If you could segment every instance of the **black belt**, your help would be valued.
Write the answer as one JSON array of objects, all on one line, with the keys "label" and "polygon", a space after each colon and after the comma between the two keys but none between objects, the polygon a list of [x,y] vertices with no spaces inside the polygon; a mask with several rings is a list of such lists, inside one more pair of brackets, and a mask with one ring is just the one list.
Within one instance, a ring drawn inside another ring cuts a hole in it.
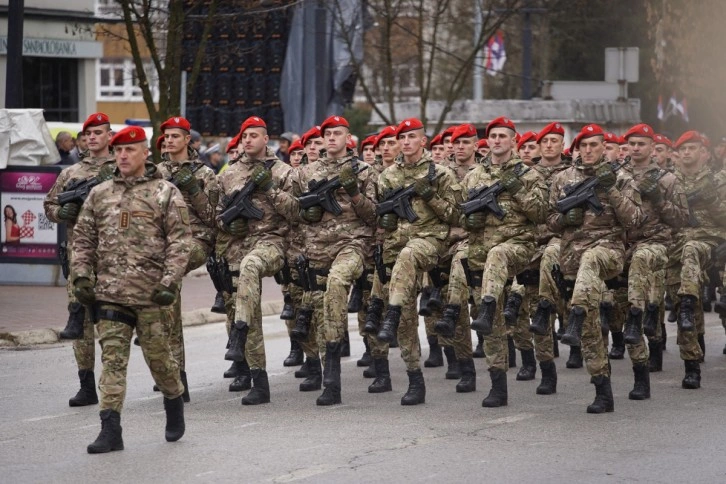
[{"label": "black belt", "polygon": [[99,308],[96,314],[98,320],[102,319],[107,320],[124,323],[134,328],[137,322],[137,317],[124,312],[112,309],[103,308]]}]

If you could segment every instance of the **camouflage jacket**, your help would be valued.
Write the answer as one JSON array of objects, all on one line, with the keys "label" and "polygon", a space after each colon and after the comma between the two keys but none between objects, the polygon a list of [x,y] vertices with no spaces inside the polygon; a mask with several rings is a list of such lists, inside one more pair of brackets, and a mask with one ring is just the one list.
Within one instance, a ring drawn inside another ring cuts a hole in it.
[{"label": "camouflage jacket", "polygon": [[458,216],[458,203],[462,200],[461,193],[461,186],[457,183],[455,174],[447,167],[434,163],[428,150],[424,150],[423,155],[420,160],[411,165],[405,164],[402,153],[397,158],[395,164],[385,169],[379,177],[379,201],[383,201],[388,191],[403,187],[407,187],[420,179],[429,176],[430,165],[434,165],[434,179],[433,184],[436,192],[434,198],[428,202],[415,195],[411,200],[412,210],[418,215],[418,220],[411,222],[404,218],[399,218],[396,230],[386,233],[384,245],[384,256],[386,264],[395,259],[396,252],[404,247],[410,239],[421,238],[433,238],[443,241],[448,237],[450,225],[456,223]]},{"label": "camouflage jacket", "polygon": [[544,221],[547,211],[547,194],[545,182],[535,170],[530,169],[525,172],[526,167],[518,157],[512,157],[501,165],[492,165],[489,156],[486,162],[477,166],[464,177],[463,185],[467,200],[470,190],[492,185],[500,179],[503,173],[513,170],[520,170],[519,180],[525,185],[513,197],[505,190],[498,196],[497,200],[505,215],[501,221],[493,213],[487,213],[485,227],[481,230],[469,232],[469,259],[475,267],[482,267],[489,251],[495,246],[507,241],[534,245],[534,236],[536,224]]},{"label": "camouflage jacket", "polygon": [[255,189],[250,198],[251,202],[264,213],[261,220],[248,219],[248,235],[243,238],[231,238],[226,253],[227,259],[232,262],[238,262],[259,242],[275,244],[281,252],[285,252],[285,238],[288,232],[289,224],[286,216],[293,211],[293,206],[297,203],[290,193],[292,168],[277,158],[271,149],[267,148],[264,160],[257,160],[244,155],[233,165],[218,176],[218,180],[220,188],[220,199],[217,205],[217,225],[224,230],[220,215],[227,207],[228,203],[235,192],[242,190],[251,179],[252,172],[258,166],[267,166],[271,170],[273,183],[273,187],[265,193]]},{"label": "camouflage jacket", "polygon": [[606,192],[600,188],[596,189],[604,212],[598,216],[590,210],[585,210],[583,224],[578,227],[568,227],[563,224],[564,215],[556,211],[556,202],[565,196],[564,187],[578,183],[594,175],[597,168],[608,161],[603,158],[592,166],[584,166],[579,158],[573,165],[554,176],[550,190],[549,212],[547,221],[549,229],[561,235],[560,267],[564,275],[574,277],[577,273],[581,257],[585,251],[596,246],[600,246],[619,251],[624,260],[624,246],[625,230],[635,229],[643,220],[640,195],[631,177],[621,169],[617,173],[616,185]]},{"label": "camouflage jacket", "polygon": [[185,192],[181,192],[189,209],[192,234],[195,239],[202,241],[205,245],[210,246],[214,243],[216,229],[215,212],[219,197],[219,187],[216,176],[212,170],[206,166],[199,160],[195,150],[188,148],[188,159],[180,161],[164,160],[159,164],[168,174],[168,181],[186,166],[191,170],[198,181],[201,189],[193,196]]},{"label": "camouflage jacket", "polygon": [[98,300],[122,305],[139,306],[154,306],[150,298],[153,288],[159,283],[167,287],[178,286],[184,274],[189,257],[191,238],[188,209],[179,190],[161,177],[161,172],[152,169],[150,176],[124,178],[117,174],[114,179],[101,183],[92,190],[83,206],[76,225],[73,246],[74,256],[71,261],[72,280],[83,277],[91,279],[96,274],[95,294]]},{"label": "camouflage jacket", "polygon": [[[444,160],[444,166],[448,166],[455,174],[458,184],[461,185],[466,175],[479,165],[485,163],[484,158],[480,153],[475,153],[475,160],[473,165],[464,165],[456,162],[455,158]],[[450,247],[460,241],[468,239],[469,233],[464,229],[456,225],[451,225],[447,243]]]},{"label": "camouflage jacket", "polygon": [[[544,180],[547,188],[547,205],[549,211],[549,192],[555,175],[563,171],[571,166],[564,158],[560,164],[553,166],[543,166],[539,164],[535,164],[532,168],[540,174]],[[535,236],[535,241],[539,249],[544,247],[553,237],[558,237],[559,235],[551,231],[546,222],[538,224]]]},{"label": "camouflage jacket", "polygon": [[[64,192],[69,183],[78,180],[86,180],[95,177],[104,165],[111,164],[115,165],[115,159],[112,154],[107,157],[96,158],[88,156],[82,158],[81,161],[62,170],[55,182],[46,196],[44,200],[44,210],[46,215],[52,222],[59,223],[66,223],[66,221],[59,218],[58,213],[61,207],[58,201],[58,194]],[[72,243],[75,223],[67,223],[67,236],[69,245]]]},{"label": "camouflage jacket", "polygon": [[688,206],[681,182],[673,174],[659,168],[654,161],[643,167],[637,167],[631,164],[623,166],[623,170],[630,174],[636,186],[644,179],[650,177],[658,178],[658,183],[662,196],[662,202],[656,205],[647,199],[642,199],[642,207],[644,222],[639,226],[627,231],[627,244],[635,244],[645,242],[651,242],[667,245],[671,243],[673,234],[688,222]]},{"label": "camouflage jacket", "polygon": [[[697,225],[693,226],[686,224],[676,235],[675,251],[680,253],[685,243],[690,240],[696,240],[708,242],[712,245],[717,245],[726,238],[726,187],[719,188],[719,199],[710,205],[705,205],[698,202],[688,207]],[[687,175],[679,170],[674,171],[674,175],[685,191],[686,195],[692,194],[710,183],[717,187],[726,183],[726,173],[721,171],[715,175],[707,164],[700,171],[693,175]]]},{"label": "camouflage jacket", "polygon": [[[338,216],[324,211],[322,221],[311,224],[301,220],[300,226],[304,232],[305,253],[312,265],[320,268],[329,266],[343,247],[353,246],[358,248],[361,254],[366,254],[367,248],[371,245],[376,221],[375,203],[376,191],[376,171],[362,161],[356,160],[358,167],[366,167],[357,176],[361,198],[356,205],[341,187],[334,194],[335,199],[342,209],[342,213]],[[312,163],[300,167],[296,173],[293,185],[293,191],[297,196],[308,192],[310,183],[315,181],[328,180],[339,175],[342,168],[351,162],[354,158],[350,153],[343,158],[335,160],[325,156]]]}]

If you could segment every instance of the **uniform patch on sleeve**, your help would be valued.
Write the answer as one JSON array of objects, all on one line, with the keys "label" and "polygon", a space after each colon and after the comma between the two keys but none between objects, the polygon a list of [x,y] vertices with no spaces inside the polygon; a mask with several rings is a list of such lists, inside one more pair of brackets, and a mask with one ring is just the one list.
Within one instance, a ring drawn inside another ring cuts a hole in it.
[{"label": "uniform patch on sleeve", "polygon": [[183,200],[174,200],[174,204],[176,207],[183,224],[188,225],[190,224],[190,220],[188,208],[186,204]]},{"label": "uniform patch on sleeve", "polygon": [[132,217],[139,217],[153,219],[154,217],[154,213],[152,212],[138,211],[132,211],[131,214]]},{"label": "uniform patch on sleeve", "polygon": [[127,211],[121,211],[119,217],[119,228],[123,229],[127,229],[129,227],[130,221],[130,213]]}]

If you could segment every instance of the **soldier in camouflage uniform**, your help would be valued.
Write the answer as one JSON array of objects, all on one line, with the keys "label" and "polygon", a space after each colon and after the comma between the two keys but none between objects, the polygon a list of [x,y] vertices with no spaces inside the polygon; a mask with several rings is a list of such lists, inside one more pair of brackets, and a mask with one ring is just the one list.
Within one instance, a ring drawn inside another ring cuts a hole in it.
[{"label": "soldier in camouflage uniform", "polygon": [[539,174],[525,166],[512,152],[516,128],[507,117],[501,117],[489,122],[486,132],[491,152],[484,164],[479,165],[467,174],[462,183],[469,199],[474,190],[499,184],[503,188],[495,201],[504,213],[499,217],[487,207],[462,216],[462,225],[469,233],[468,263],[474,270],[483,269],[479,314],[470,327],[483,333],[486,356],[492,385],[490,393],[482,402],[483,407],[497,407],[508,405],[506,372],[509,367],[507,338],[502,313],[506,281],[527,267],[535,252],[534,237],[536,225],[544,220],[546,213],[546,186]]},{"label": "soldier in camouflage uniform", "polygon": [[707,271],[713,263],[713,250],[726,240],[726,182],[723,171],[714,176],[709,166],[705,163],[703,154],[706,150],[702,136],[697,131],[688,131],[681,136],[674,145],[680,156],[680,163],[675,174],[688,196],[688,205],[690,212],[689,223],[676,236],[676,240],[672,249],[678,262],[674,272],[680,273],[680,280],[677,289],[677,301],[678,343],[685,368],[685,376],[682,382],[682,387],[688,389],[700,389],[700,363],[703,359],[704,335],[703,314],[701,303],[702,288],[708,283]]},{"label": "soldier in camouflage uniform", "polygon": [[[562,338],[562,342],[571,346],[581,345],[584,359],[593,384],[597,387],[595,400],[587,409],[588,414],[614,411],[609,364],[599,324],[599,307],[605,280],[612,279],[622,272],[625,253],[623,241],[624,230],[633,229],[643,220],[640,197],[630,176],[621,171],[615,172],[611,164],[604,156],[604,133],[598,125],[586,125],[575,139],[574,147],[580,151],[580,156],[573,166],[555,175],[550,188],[550,211],[548,217],[548,226],[553,232],[561,234],[560,267],[565,279],[574,283],[567,329]],[[600,215],[579,205],[562,214],[556,209],[558,201],[566,196],[565,187],[575,185],[585,180],[597,181],[596,194],[604,210]]]},{"label": "soldier in camouflage uniform", "polygon": [[[624,135],[630,149],[631,164],[624,167],[637,185],[641,195],[643,213],[646,218],[642,226],[627,231],[628,297],[629,304],[624,329],[624,341],[633,364],[634,386],[628,397],[633,400],[650,399],[649,359],[662,368],[662,341],[660,319],[665,289],[665,269],[668,259],[668,246],[672,239],[672,234],[686,224],[688,213],[684,192],[674,175],[660,168],[651,157],[654,143],[653,128],[645,124],[638,124],[629,129]],[[643,333],[648,337],[648,347],[644,344]]]},{"label": "soldier in camouflage uniform", "polygon": [[537,141],[537,133],[533,131],[529,131],[521,135],[517,143],[517,154],[524,164],[528,166],[533,166],[535,163],[535,159],[540,157],[540,150]]},{"label": "soldier in camouflage uniform", "polygon": [[[109,142],[111,138],[109,117],[103,113],[94,113],[87,118],[83,125],[83,132],[87,135],[88,152],[82,153],[81,161],[63,170],[44,200],[44,210],[48,218],[55,223],[66,223],[67,248],[71,249],[74,235],[74,227],[82,205],[78,203],[67,203],[61,206],[57,197],[72,183],[97,177],[104,179],[109,179],[115,167],[115,160],[109,149]],[[69,401],[70,407],[90,405],[98,403],[94,377],[95,355],[94,327],[87,309],[77,301],[73,294],[72,279],[68,274],[67,281],[69,319],[66,327],[59,335],[61,339],[74,339],[73,348],[78,370],[81,388]],[[74,256],[72,250],[68,251],[68,265]]]},{"label": "soldier in camouflage uniform", "polygon": [[[304,167],[295,174],[294,193],[305,195],[312,183],[338,178],[342,188],[330,193],[341,209],[341,213],[336,215],[319,204],[300,210],[300,215],[304,221],[305,254],[308,261],[308,277],[313,305],[313,325],[317,330],[318,345],[321,356],[325,359],[323,384],[325,388],[323,393],[317,400],[317,405],[331,405],[341,403],[340,358],[347,328],[348,296],[351,285],[363,275],[366,251],[371,244],[376,219],[374,202],[376,191],[375,180],[377,173],[360,162],[346,146],[351,136],[347,120],[340,116],[331,116],[320,125],[325,142],[326,156]],[[309,372],[320,375],[320,361],[316,366],[308,365]]]},{"label": "soldier in camouflage uniform", "polygon": [[[268,136],[265,122],[257,116],[252,116],[242,123],[240,131],[240,142],[245,156],[218,177],[221,195],[217,210],[217,222],[220,229],[232,237],[226,254],[232,268],[239,270],[236,295],[234,324],[230,338],[233,344],[244,348],[245,358],[250,368],[253,386],[249,394],[242,398],[242,405],[254,405],[269,403],[270,395],[266,363],[260,304],[261,292],[261,278],[274,275],[284,266],[285,240],[289,225],[283,215],[290,212],[295,199],[289,193],[291,168],[277,158],[272,150],[267,147]],[[259,219],[252,213],[237,212],[225,220],[225,211],[233,208],[231,203],[235,194],[246,187],[252,189],[246,200],[263,213]]]},{"label": "soldier in camouflage uniform", "polygon": [[440,134],[435,135],[430,142],[429,148],[431,152],[433,161],[437,163],[442,163],[445,159],[446,149],[443,144],[442,135]]},{"label": "soldier in camouflage uniform", "polygon": [[[378,340],[390,343],[397,334],[409,378],[409,388],[401,401],[402,405],[417,405],[425,402],[425,385],[420,366],[420,349],[415,312],[416,292],[416,279],[418,275],[433,268],[445,250],[445,241],[449,231],[449,225],[456,220],[457,213],[456,206],[461,199],[460,188],[452,171],[433,162],[429,151],[425,149],[426,141],[423,124],[418,119],[412,118],[403,121],[397,128],[396,134],[402,150],[394,165],[386,169],[379,177],[379,191],[384,200],[393,190],[411,186],[415,195],[410,198],[411,207],[417,218],[412,222],[407,218],[400,218],[393,212],[380,216],[379,225],[388,232],[383,247],[383,263],[393,263],[389,285],[388,304],[385,318],[377,335]],[[381,296],[374,287],[371,299]],[[401,317],[403,313],[412,318]]]},{"label": "soldier in camouflage uniform", "polygon": [[84,305],[94,305],[102,354],[103,370],[99,382],[102,429],[97,439],[88,446],[88,453],[102,453],[123,449],[120,415],[126,391],[126,376],[132,336],[135,328],[147,364],[156,383],[163,394],[167,421],[165,436],[167,441],[178,441],[185,431],[183,391],[178,365],[171,352],[166,335],[169,312],[165,307],[172,304],[178,293],[177,289],[188,263],[191,239],[190,220],[187,207],[179,190],[163,179],[153,165],[144,166],[148,152],[144,130],[139,127],[127,127],[116,134],[111,140],[118,168],[113,179],[102,183],[92,190],[83,206],[74,231],[72,273],[75,297]]},{"label": "soldier in camouflage uniform", "polygon": [[[188,208],[193,238],[190,248],[189,262],[186,268],[185,274],[203,265],[212,251],[214,244],[216,224],[214,219],[216,206],[219,198],[219,189],[215,173],[198,159],[197,152],[189,146],[191,126],[187,119],[178,116],[170,118],[160,125],[165,141],[165,152],[162,157],[161,167],[166,170],[171,177],[170,181],[181,191]],[[181,378],[185,388],[184,401],[190,402],[185,364],[184,340],[181,313],[181,286],[179,284],[177,296],[172,307],[172,323],[169,329],[169,344],[181,371]]]}]

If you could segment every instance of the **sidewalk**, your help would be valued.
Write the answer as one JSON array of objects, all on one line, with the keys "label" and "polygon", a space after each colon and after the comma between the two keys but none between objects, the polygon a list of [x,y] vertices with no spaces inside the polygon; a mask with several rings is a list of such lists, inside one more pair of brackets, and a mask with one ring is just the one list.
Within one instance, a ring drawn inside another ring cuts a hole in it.
[{"label": "sidewalk", "polygon": [[[0,347],[9,347],[58,342],[57,334],[64,328],[68,318],[67,307],[67,292],[65,287],[33,286],[0,286]],[[216,292],[205,270],[191,272],[183,281],[182,292],[182,319],[185,326],[204,324],[225,321],[225,315],[212,313],[210,309],[214,301]],[[282,299],[280,289],[273,278],[265,278],[262,282],[262,316],[279,314],[282,307]]]}]

